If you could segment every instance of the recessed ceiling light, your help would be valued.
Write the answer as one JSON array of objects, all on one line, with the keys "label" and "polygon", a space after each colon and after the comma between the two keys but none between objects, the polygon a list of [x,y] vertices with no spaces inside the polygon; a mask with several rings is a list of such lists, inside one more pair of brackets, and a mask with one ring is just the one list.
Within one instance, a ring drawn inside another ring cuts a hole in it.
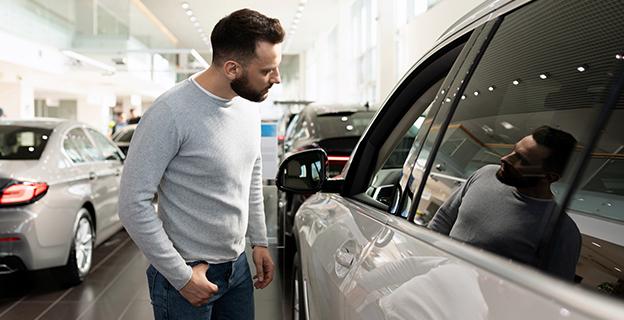
[{"label": "recessed ceiling light", "polygon": [[601,246],[601,245],[595,242],[592,242],[593,245],[600,248]]},{"label": "recessed ceiling light", "polygon": [[475,90],[473,94],[476,96],[478,96],[480,93],[478,90],[476,92]]},{"label": "recessed ceiling light", "polygon": [[297,12],[295,16],[296,19],[300,19],[302,16],[302,12]]},{"label": "recessed ceiling light", "polygon": [[191,7],[190,6],[188,3],[184,2],[182,3],[181,4],[181,5],[183,9],[187,9]]},{"label": "recessed ceiling light", "polygon": [[587,67],[584,65],[577,67],[577,71],[582,72],[586,71]]},{"label": "recessed ceiling light", "polygon": [[490,86],[489,88],[488,86],[488,90],[491,92],[493,92],[495,90],[495,86]]},{"label": "recessed ceiling light", "polygon": [[545,73],[543,74],[541,74],[539,75],[540,79],[544,80],[548,78],[549,78],[549,74]]},{"label": "recessed ceiling light", "polygon": [[514,80],[512,83],[517,86],[518,85],[520,84],[520,80]]},{"label": "recessed ceiling light", "polygon": [[307,2],[307,0],[300,0],[300,4],[306,4]]},{"label": "recessed ceiling light", "polygon": [[194,16],[190,16],[190,21],[192,22],[196,22],[197,20],[198,19]]},{"label": "recessed ceiling light", "polygon": [[193,22],[193,24],[195,27],[199,27],[200,25],[201,24],[197,21]]},{"label": "recessed ceiling light", "polygon": [[186,10],[186,14],[189,16],[192,16],[193,15],[193,11],[189,9],[190,10]]}]

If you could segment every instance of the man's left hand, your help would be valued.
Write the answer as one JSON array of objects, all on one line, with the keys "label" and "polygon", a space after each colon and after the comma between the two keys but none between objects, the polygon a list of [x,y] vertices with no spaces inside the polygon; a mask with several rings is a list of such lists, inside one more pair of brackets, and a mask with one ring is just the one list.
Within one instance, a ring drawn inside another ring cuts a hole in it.
[{"label": "man's left hand", "polygon": [[272,282],[274,270],[274,265],[268,248],[260,246],[255,246],[253,250],[253,259],[256,269],[256,274],[253,278],[255,279],[254,286],[257,289],[262,289],[268,286]]}]

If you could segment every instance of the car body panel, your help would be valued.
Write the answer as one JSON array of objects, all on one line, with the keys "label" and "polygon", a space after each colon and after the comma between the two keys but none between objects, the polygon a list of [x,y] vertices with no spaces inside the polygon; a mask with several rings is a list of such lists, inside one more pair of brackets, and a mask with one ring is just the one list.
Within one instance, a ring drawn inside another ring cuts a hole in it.
[{"label": "car body panel", "polygon": [[0,208],[0,236],[11,235],[19,237],[19,242],[0,243],[0,256],[18,256],[28,270],[33,270],[64,265],[66,263],[77,220],[76,215],[80,208],[93,206],[96,230],[96,244],[101,243],[122,227],[117,214],[116,204],[119,191],[119,176],[114,174],[121,171],[122,165],[121,161],[94,161],[83,163],[73,163],[62,148],[66,133],[75,128],[86,128],[85,125],[73,121],[49,120],[33,120],[15,121],[0,121],[0,125],[6,124],[53,128],[46,146],[39,160],[0,160],[0,175],[20,181],[33,181],[48,183],[48,191],[42,198],[31,204]]}]

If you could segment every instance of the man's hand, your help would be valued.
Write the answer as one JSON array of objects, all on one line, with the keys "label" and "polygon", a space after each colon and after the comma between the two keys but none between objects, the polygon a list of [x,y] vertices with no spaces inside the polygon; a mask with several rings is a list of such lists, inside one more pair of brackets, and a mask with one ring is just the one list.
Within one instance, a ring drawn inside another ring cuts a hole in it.
[{"label": "man's hand", "polygon": [[257,280],[254,283],[254,287],[257,289],[262,289],[269,285],[272,282],[274,270],[274,265],[270,254],[268,248],[260,246],[255,246],[253,250],[253,259],[256,269],[256,274],[253,278]]},{"label": "man's hand", "polygon": [[218,286],[208,280],[206,274],[208,268],[208,264],[202,263],[192,267],[193,272],[190,280],[180,291],[183,297],[193,305],[197,307],[207,303],[212,296],[218,292]]}]

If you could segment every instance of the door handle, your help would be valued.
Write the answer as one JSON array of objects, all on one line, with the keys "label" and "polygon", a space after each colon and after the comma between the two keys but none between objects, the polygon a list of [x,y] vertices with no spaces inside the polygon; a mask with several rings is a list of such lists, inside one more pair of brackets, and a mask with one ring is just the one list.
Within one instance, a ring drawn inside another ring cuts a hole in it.
[{"label": "door handle", "polygon": [[95,180],[97,177],[98,176],[94,173],[96,172],[89,172],[89,180]]}]

